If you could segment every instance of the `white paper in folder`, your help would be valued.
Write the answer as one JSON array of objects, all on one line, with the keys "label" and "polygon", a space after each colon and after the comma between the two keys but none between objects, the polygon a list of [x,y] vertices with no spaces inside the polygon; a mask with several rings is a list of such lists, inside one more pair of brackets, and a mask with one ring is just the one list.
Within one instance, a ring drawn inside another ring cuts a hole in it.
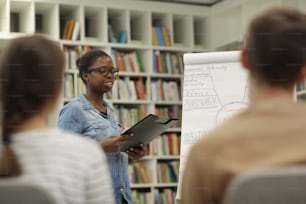
[{"label": "white paper in folder", "polygon": [[200,138],[204,136],[208,131],[217,126],[224,120],[246,107],[248,99],[247,90],[248,90],[247,73],[245,69],[243,69],[239,61],[240,53],[239,51],[228,51],[226,52],[215,52],[184,54],[184,75],[183,98],[182,130],[181,135],[181,151],[180,158],[179,183],[177,193],[177,201],[179,204],[180,196],[180,186],[185,164],[190,147]]}]

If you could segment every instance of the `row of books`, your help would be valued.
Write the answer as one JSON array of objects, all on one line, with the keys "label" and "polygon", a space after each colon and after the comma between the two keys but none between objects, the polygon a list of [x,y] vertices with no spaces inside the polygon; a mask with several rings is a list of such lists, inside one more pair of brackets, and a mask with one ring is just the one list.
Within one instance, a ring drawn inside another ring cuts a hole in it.
[{"label": "row of books", "polygon": [[179,172],[179,161],[168,161],[166,162],[158,162],[157,167],[157,179],[159,183],[174,183],[178,181]]},{"label": "row of books", "polygon": [[[145,80],[141,77],[135,79],[131,79],[127,77],[123,77],[116,80],[113,87],[111,92],[107,93],[106,99],[110,99],[133,100],[146,100],[147,98]],[[179,101],[181,97],[177,81],[168,81],[159,80],[155,81],[151,81],[151,99],[155,101]],[[77,76],[77,82],[75,88],[74,78],[74,73],[66,73],[64,79],[64,98],[72,98],[77,96],[85,91],[85,86],[81,79]],[[173,109],[172,111],[167,108],[161,108],[156,110],[156,114],[158,115],[176,118],[179,118],[181,115],[178,110]],[[180,121],[177,126],[179,127]],[[76,88],[76,96],[75,94],[75,90]]]},{"label": "row of books", "polygon": [[[163,161],[157,163],[157,179],[158,183],[175,183],[178,181],[179,171],[179,161]],[[152,183],[152,173],[150,167],[146,163],[142,162],[135,162],[129,165],[129,176],[131,183],[136,184],[147,184]]]},{"label": "row of books", "polygon": [[122,127],[127,128],[131,127],[133,125],[139,121],[147,115],[146,109],[145,105],[141,105],[137,107],[129,107],[121,105],[115,105],[116,112],[115,112],[118,119]]},{"label": "row of books", "polygon": [[180,141],[181,137],[176,133],[166,133],[164,134],[163,134],[159,137],[151,142],[152,151],[150,152],[154,155],[164,156],[173,155],[180,155]]},{"label": "row of books", "polygon": [[[117,79],[111,92],[108,93],[106,97],[108,99],[134,100],[145,100],[147,99],[145,79],[143,77],[139,77],[135,79],[131,79],[128,77],[123,77],[118,79]],[[151,81],[151,99],[155,101],[179,101],[181,98],[180,89],[177,81],[169,81],[157,80],[155,81]],[[85,91],[85,87],[82,81],[78,76],[77,80],[76,87],[74,83],[74,73],[66,73],[64,79],[64,98],[71,98],[76,97],[74,93],[76,89],[77,96]],[[167,114],[172,117],[179,118],[180,114],[174,111],[170,112],[166,109],[159,109],[157,113],[158,115],[162,115],[166,116]]]},{"label": "row of books", "polygon": [[77,77],[76,81],[77,80],[76,86],[75,88],[74,78],[74,74],[72,73],[66,73],[64,76],[64,97],[67,98],[73,98],[78,96],[83,93],[85,93],[85,85],[81,79],[80,77]]},{"label": "row of books", "polygon": [[[123,51],[115,49],[111,49],[111,56],[113,60],[114,66],[118,68],[122,72],[145,72],[145,69],[141,55],[141,50],[136,49],[136,50]],[[156,50],[153,54],[153,72],[156,73],[181,74],[183,74],[183,67],[182,55],[178,53],[170,52],[163,52]],[[67,69],[76,69],[76,60],[83,54],[93,49],[92,47],[87,45],[83,46],[69,46],[65,45],[63,48],[67,64]]]},{"label": "row of books", "polygon": [[112,90],[109,97],[112,99],[132,100],[146,100],[147,98],[145,80],[143,77],[140,77],[132,79],[128,77],[121,77],[116,80],[116,81],[113,86]]},{"label": "row of books", "polygon": [[152,193],[150,192],[141,191],[137,190],[132,190],[131,192],[133,204],[150,204],[152,199],[153,199],[152,197]]},{"label": "row of books", "polygon": [[136,162],[134,163],[129,165],[129,176],[131,183],[137,184],[152,183],[152,174],[151,170],[145,163],[141,162]]},{"label": "row of books", "polygon": [[[164,133],[149,143],[150,144],[145,145],[145,154],[149,156],[151,155],[166,156],[179,156],[180,154],[180,145],[181,137],[179,134],[175,133]],[[126,127],[129,127],[133,124],[127,124],[130,125]]]},{"label": "row of books", "polygon": [[155,73],[159,73],[178,74],[183,74],[183,67],[184,67],[183,63],[183,59],[181,54],[174,52],[167,52],[156,50],[153,53],[153,72]]},{"label": "row of books", "polygon": [[63,45],[64,56],[65,54],[66,66],[68,70],[70,70],[77,69],[76,62],[79,57],[81,57],[81,55],[93,49],[92,47],[87,45],[83,46],[69,46],[65,45],[64,47]]},{"label": "row of books", "polygon": [[[175,204],[176,191],[175,189],[167,188],[164,188],[160,189],[155,189],[154,192],[154,204]],[[134,204],[147,204],[152,203],[152,193],[149,191],[132,190],[132,199]]]},{"label": "row of books", "polygon": [[164,188],[162,189],[155,189],[154,192],[154,203],[157,204],[175,204],[176,191],[173,189],[168,188]]},{"label": "row of books", "polygon": [[120,70],[118,71],[127,72],[144,72],[144,70],[145,70],[142,62],[140,50],[120,51],[121,50],[112,49],[111,51],[111,55],[114,60],[114,66],[118,68]]},{"label": "row of books", "polygon": [[167,117],[179,119],[177,122],[173,127],[181,127],[182,110],[180,105],[173,105],[169,106],[157,106],[155,109],[155,114],[161,117]]},{"label": "row of books", "polygon": [[[112,99],[133,100],[147,100],[146,86],[146,82],[144,77],[139,77],[134,79],[124,76],[126,77],[121,77],[117,79],[111,92],[109,97]],[[157,79],[159,80],[151,80],[151,99],[155,101],[181,101],[181,94],[179,81],[172,81]]]},{"label": "row of books", "polygon": [[152,29],[152,41],[153,45],[157,46],[171,46],[171,40],[168,28],[164,26],[153,26]]},{"label": "row of books", "polygon": [[158,79],[159,80],[155,80],[151,81],[151,99],[155,101],[177,101],[181,100],[181,93],[180,88],[179,81],[169,81]]},{"label": "row of books", "polygon": [[60,28],[62,32],[61,34],[61,38],[67,40],[79,40],[80,38],[80,22],[76,20],[73,18],[72,18],[68,20],[63,21],[65,22],[61,24],[61,28]]}]

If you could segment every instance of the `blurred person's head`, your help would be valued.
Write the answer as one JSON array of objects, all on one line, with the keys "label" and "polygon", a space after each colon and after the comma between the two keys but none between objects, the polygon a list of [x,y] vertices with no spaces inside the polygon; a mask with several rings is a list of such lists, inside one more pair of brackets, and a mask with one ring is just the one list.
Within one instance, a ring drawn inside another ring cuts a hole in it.
[{"label": "blurred person's head", "polygon": [[258,85],[277,87],[287,90],[293,89],[295,83],[301,81],[305,74],[302,68],[305,70],[306,54],[306,18],[305,14],[295,9],[282,7],[275,7],[264,12],[253,19],[249,25],[246,36],[245,45],[245,49],[242,53],[242,62],[244,66],[248,68],[253,81]]},{"label": "blurred person's head", "polygon": [[21,173],[21,169],[15,156],[10,146],[12,134],[21,131],[21,127],[33,118],[38,116],[45,117],[45,122],[47,127],[47,116],[52,111],[61,92],[64,66],[64,57],[62,52],[58,46],[53,42],[43,37],[35,36],[22,37],[11,40],[8,46],[2,51],[0,61],[0,92],[2,111],[1,117],[2,127],[2,141],[4,145],[0,162],[0,176],[5,177],[15,176]]}]

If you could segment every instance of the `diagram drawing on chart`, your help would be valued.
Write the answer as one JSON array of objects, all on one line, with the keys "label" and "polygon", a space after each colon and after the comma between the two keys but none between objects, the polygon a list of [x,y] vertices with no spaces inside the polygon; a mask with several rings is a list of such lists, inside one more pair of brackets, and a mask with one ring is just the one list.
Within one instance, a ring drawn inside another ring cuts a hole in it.
[{"label": "diagram drawing on chart", "polygon": [[[183,132],[187,133],[187,138],[184,134],[184,142],[193,142],[198,138],[204,135],[208,131],[217,126],[222,122],[246,107],[248,103],[248,82],[246,78],[246,74],[243,70],[238,62],[232,62],[228,63],[220,63],[193,65],[189,65],[188,69],[185,70],[184,79],[183,106]],[[191,123],[187,121],[193,121]]]}]

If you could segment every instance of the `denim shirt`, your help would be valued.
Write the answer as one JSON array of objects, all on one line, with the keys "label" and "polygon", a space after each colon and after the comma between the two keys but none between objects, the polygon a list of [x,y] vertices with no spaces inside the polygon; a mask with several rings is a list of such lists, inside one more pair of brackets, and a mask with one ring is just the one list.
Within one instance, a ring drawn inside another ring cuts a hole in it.
[{"label": "denim shirt", "polygon": [[[121,127],[116,118],[114,112],[110,106],[105,101],[104,104],[107,109],[107,114],[108,118],[104,118],[98,110],[94,108],[84,95],[80,95],[76,100],[66,104],[60,112],[58,124],[59,127],[65,130],[80,134],[85,137],[89,137],[99,142],[110,136],[120,136]],[[112,178],[113,186],[115,194],[116,202],[118,204],[122,204],[122,197],[124,197],[128,204],[132,203],[130,187],[128,173],[128,158],[127,154],[123,152],[117,153],[110,153],[106,154]]]}]

